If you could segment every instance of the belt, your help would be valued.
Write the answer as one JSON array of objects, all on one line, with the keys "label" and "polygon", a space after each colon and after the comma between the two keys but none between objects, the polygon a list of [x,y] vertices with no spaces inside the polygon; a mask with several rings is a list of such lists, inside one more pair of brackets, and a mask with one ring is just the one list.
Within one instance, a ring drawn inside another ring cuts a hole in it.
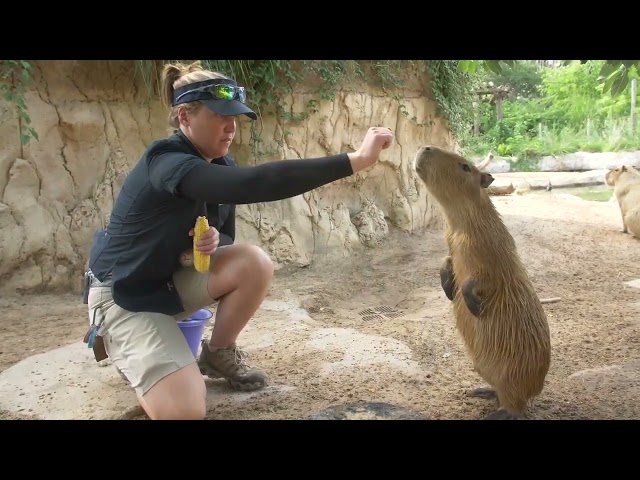
[{"label": "belt", "polygon": [[112,274],[110,273],[106,276],[105,280],[101,282],[101,281],[97,279],[90,269],[87,273],[87,274],[91,280],[90,285],[90,287],[108,287],[112,285]]}]

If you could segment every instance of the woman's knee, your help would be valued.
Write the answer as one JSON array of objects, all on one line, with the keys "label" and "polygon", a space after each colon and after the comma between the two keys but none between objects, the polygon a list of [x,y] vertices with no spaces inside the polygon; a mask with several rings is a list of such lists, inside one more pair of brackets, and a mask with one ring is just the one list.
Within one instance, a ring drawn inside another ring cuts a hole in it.
[{"label": "woman's knee", "polygon": [[213,298],[219,298],[243,285],[269,284],[273,276],[275,268],[273,262],[266,252],[259,247],[251,244],[235,244],[224,248],[217,256],[212,266],[208,287],[209,295]]},{"label": "woman's knee", "polygon": [[255,245],[247,245],[247,257],[250,261],[251,265],[249,270],[251,275],[259,274],[263,279],[270,280],[275,272],[274,263],[266,252],[261,248]]},{"label": "woman's knee", "polygon": [[197,365],[193,363],[181,369],[168,375],[159,381],[140,398],[140,403],[150,418],[156,420],[203,420],[206,415],[206,386]]}]

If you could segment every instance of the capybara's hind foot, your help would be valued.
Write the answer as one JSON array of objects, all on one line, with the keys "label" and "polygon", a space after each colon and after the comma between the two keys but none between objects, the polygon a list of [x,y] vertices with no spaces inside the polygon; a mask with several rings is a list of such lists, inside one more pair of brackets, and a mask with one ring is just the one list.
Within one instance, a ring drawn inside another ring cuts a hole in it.
[{"label": "capybara's hind foot", "polygon": [[484,417],[483,420],[523,420],[524,418],[523,416],[510,411],[504,408],[500,408],[494,412]]},{"label": "capybara's hind foot", "polygon": [[487,387],[478,387],[480,388],[470,389],[465,392],[466,396],[471,397],[481,398],[487,400],[493,400],[497,399],[497,394],[495,390],[491,388]]}]

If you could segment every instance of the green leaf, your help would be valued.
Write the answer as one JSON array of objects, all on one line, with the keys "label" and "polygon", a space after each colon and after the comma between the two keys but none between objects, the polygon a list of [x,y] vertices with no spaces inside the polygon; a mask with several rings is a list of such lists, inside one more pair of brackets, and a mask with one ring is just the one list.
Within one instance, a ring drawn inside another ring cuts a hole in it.
[{"label": "green leaf", "polygon": [[622,60],[621,62],[625,67],[629,68],[632,66],[637,65],[639,61],[637,60]]},{"label": "green leaf", "polygon": [[478,65],[478,61],[476,60],[461,60],[458,64],[459,69],[463,72],[466,73],[473,75],[477,70]]},{"label": "green leaf", "polygon": [[611,95],[615,97],[623,92],[627,86],[629,82],[628,74],[629,70],[625,67],[614,80],[611,86]]},{"label": "green leaf", "polygon": [[502,70],[499,61],[495,60],[485,60],[484,63],[487,68],[493,72],[497,74],[501,74]]},{"label": "green leaf", "polygon": [[603,89],[603,93],[610,92],[612,96],[616,96],[619,92],[621,87],[623,90],[628,81],[628,70],[625,68],[614,71],[604,82]]},{"label": "green leaf", "polygon": [[605,63],[602,67],[599,73],[599,77],[600,76],[602,80],[609,77],[613,72],[619,68],[619,67],[613,65],[609,63]]}]

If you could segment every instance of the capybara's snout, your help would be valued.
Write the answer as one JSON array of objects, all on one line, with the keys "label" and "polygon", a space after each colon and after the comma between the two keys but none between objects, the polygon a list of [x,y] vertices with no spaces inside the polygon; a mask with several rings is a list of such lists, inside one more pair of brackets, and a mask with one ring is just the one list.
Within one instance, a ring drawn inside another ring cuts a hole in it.
[{"label": "capybara's snout", "polygon": [[430,158],[434,150],[434,145],[425,145],[419,148],[414,159],[414,169],[418,174],[423,173],[426,167],[426,163]]}]

